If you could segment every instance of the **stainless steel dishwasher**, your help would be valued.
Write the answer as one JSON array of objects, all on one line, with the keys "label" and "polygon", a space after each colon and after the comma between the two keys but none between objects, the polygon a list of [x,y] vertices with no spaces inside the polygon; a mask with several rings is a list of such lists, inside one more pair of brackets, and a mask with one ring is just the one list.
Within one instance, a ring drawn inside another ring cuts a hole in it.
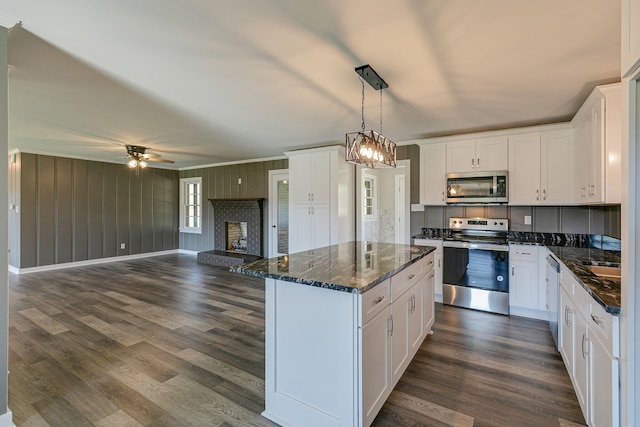
[{"label": "stainless steel dishwasher", "polygon": [[559,349],[558,344],[558,315],[559,295],[560,263],[552,256],[547,254],[546,283],[547,304],[546,306],[550,329],[557,349]]}]

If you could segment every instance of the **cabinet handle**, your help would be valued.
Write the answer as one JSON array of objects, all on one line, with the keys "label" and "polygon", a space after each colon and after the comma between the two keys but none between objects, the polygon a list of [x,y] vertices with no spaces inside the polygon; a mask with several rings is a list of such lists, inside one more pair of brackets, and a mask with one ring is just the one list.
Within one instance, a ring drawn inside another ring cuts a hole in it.
[{"label": "cabinet handle", "polygon": [[514,265],[512,265],[511,270],[512,277],[513,276],[515,276],[514,271]]},{"label": "cabinet handle", "polygon": [[586,338],[585,334],[582,335],[582,340],[581,347],[583,359],[586,359],[586,355],[589,353],[585,351],[585,342],[588,341]]},{"label": "cabinet handle", "polygon": [[415,312],[416,304],[416,300],[415,295],[412,295],[412,311],[411,311],[412,313]]},{"label": "cabinet handle", "polygon": [[543,200],[546,200],[547,198],[546,189],[543,189]]},{"label": "cabinet handle", "polygon": [[435,273],[432,271],[428,277],[428,279],[429,279],[433,278]]},{"label": "cabinet handle", "polygon": [[568,326],[570,326],[570,315],[572,314],[572,310],[570,310],[568,306],[565,306],[565,324]]},{"label": "cabinet handle", "polygon": [[474,161],[475,161],[472,157],[471,165],[472,169],[475,168]]},{"label": "cabinet handle", "polygon": [[442,201],[444,201],[445,200],[444,195],[444,190],[442,193]]},{"label": "cabinet handle", "polygon": [[477,158],[476,167],[478,167],[479,169],[480,165],[480,160],[481,159]]},{"label": "cabinet handle", "polygon": [[408,276],[408,280],[412,280],[415,276],[415,274],[412,274]]},{"label": "cabinet handle", "polygon": [[441,268],[441,261],[439,257],[438,262],[438,268]]},{"label": "cabinet handle", "polygon": [[390,315],[390,336],[393,336],[393,317],[394,316]]},{"label": "cabinet handle", "polygon": [[377,305],[378,304],[382,301],[383,301],[385,297],[386,296],[382,295],[380,296],[373,301],[373,305]]},{"label": "cabinet handle", "polygon": [[593,314],[591,314],[591,317],[592,319],[597,325],[602,326],[605,324],[604,320],[597,316]]},{"label": "cabinet handle", "polygon": [[539,198],[539,189],[537,189],[536,192],[536,199],[538,202]]}]

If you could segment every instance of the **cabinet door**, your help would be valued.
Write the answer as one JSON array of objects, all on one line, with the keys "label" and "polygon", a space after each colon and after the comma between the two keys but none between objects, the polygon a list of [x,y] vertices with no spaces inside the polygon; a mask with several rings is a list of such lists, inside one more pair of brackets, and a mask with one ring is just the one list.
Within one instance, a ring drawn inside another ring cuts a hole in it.
[{"label": "cabinet door", "polygon": [[538,266],[537,262],[529,262],[517,260],[511,262],[511,279],[509,283],[509,305],[536,310],[538,310],[539,305],[538,298]]},{"label": "cabinet door", "polygon": [[302,203],[307,203],[311,201],[311,196],[313,191],[312,186],[312,153],[307,153],[303,154],[298,154],[289,157],[289,183],[290,196],[289,203],[291,204]]},{"label": "cabinet door", "polygon": [[590,362],[590,387],[589,391],[590,399],[590,425],[595,427],[614,426],[619,425],[619,369],[617,359],[613,358],[601,342],[600,340],[592,336],[591,341]]},{"label": "cabinet door", "polygon": [[604,145],[604,107],[605,99],[601,98],[592,111],[589,137],[588,160],[588,198],[590,203],[599,203],[603,202],[604,174],[604,163],[603,159]]},{"label": "cabinet door", "polygon": [[430,333],[435,320],[434,290],[434,284],[437,273],[436,274],[437,264],[436,264],[433,271],[427,274],[426,278],[424,279],[424,285],[422,305],[423,315],[423,332],[425,336]]},{"label": "cabinet door", "polygon": [[574,317],[575,317],[573,305],[564,287],[560,287],[559,314],[559,332],[560,352],[564,361],[567,371],[570,377],[574,377]]},{"label": "cabinet door", "polygon": [[622,44],[621,67],[621,72],[623,76],[629,76],[640,64],[640,0],[622,0]]},{"label": "cabinet door", "polygon": [[446,205],[445,201],[446,181],[446,145],[443,143],[425,145],[420,147],[421,158],[420,171],[420,180],[421,198],[420,203],[426,205]]},{"label": "cabinet door", "polygon": [[541,138],[541,171],[540,176],[541,198],[541,203],[551,205],[564,205],[576,202],[575,183],[574,179],[575,175],[575,156],[574,135],[572,130],[557,131],[542,133]]},{"label": "cabinet door", "polygon": [[294,253],[311,249],[314,247],[313,243],[314,226],[313,217],[311,213],[311,205],[294,205],[290,207],[290,212],[294,212],[290,219],[290,225],[289,237],[290,253]]},{"label": "cabinet door", "polygon": [[541,197],[540,182],[540,134],[537,133],[509,136],[509,205],[536,205],[540,204]]},{"label": "cabinet door", "polygon": [[425,324],[424,319],[424,296],[426,285],[427,277],[425,276],[408,292],[411,293],[409,312],[408,331],[409,355],[409,359],[406,364],[405,368],[413,357],[419,348],[425,335],[424,328]]},{"label": "cabinet door", "polygon": [[324,203],[329,204],[331,201],[331,188],[330,179],[332,171],[331,167],[332,163],[331,157],[333,153],[329,152],[312,153],[311,166],[311,201],[314,203]]},{"label": "cabinet door", "polygon": [[582,314],[576,309],[573,316],[575,324],[573,345],[574,347],[574,386],[577,398],[579,402],[587,424],[589,426],[589,408],[588,404],[589,400],[588,390],[589,382],[589,360],[590,344],[587,327],[587,323]]},{"label": "cabinet door", "polygon": [[446,147],[447,151],[446,156],[447,168],[446,172],[471,172],[476,170],[475,167],[476,158],[475,153],[475,140],[463,140],[461,141],[447,142]]},{"label": "cabinet door", "polygon": [[442,245],[434,252],[434,294],[438,295],[442,298],[443,287],[442,252]]},{"label": "cabinet door", "polygon": [[361,373],[360,377],[362,394],[361,409],[363,425],[370,425],[388,397],[392,389],[391,380],[391,362],[389,324],[389,310],[387,309],[377,315],[359,331],[361,335]]},{"label": "cabinet door", "polygon": [[591,123],[591,116],[589,115],[577,123],[575,134],[576,144],[576,160],[577,158],[576,168],[577,172],[576,177],[576,189],[578,201],[584,203],[588,201],[588,184],[589,179],[588,168],[589,162],[588,158],[589,142],[589,130]]},{"label": "cabinet door", "polygon": [[508,137],[495,137],[493,138],[478,139],[476,142],[476,150],[475,171],[499,171],[508,169]]},{"label": "cabinet door", "polygon": [[335,230],[331,230],[331,211],[329,205],[325,204],[313,204],[310,206],[311,211],[313,235],[312,248],[318,248],[328,246],[337,242],[332,242],[332,234],[335,234]]},{"label": "cabinet door", "polygon": [[407,291],[399,298],[392,303],[391,328],[391,344],[392,384],[394,387],[402,374],[409,361],[409,345],[408,328],[410,311],[412,304],[412,291]]}]

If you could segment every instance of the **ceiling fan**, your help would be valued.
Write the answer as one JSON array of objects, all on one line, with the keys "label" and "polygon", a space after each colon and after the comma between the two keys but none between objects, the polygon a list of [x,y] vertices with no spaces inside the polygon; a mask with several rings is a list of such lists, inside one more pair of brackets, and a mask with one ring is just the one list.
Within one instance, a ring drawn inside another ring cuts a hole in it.
[{"label": "ceiling fan", "polygon": [[132,145],[126,145],[127,153],[127,157],[131,160],[126,164],[132,169],[143,169],[147,167],[149,162],[168,163],[172,164],[175,163],[174,161],[160,158],[161,157],[159,154],[151,153],[146,153],[147,147]]}]

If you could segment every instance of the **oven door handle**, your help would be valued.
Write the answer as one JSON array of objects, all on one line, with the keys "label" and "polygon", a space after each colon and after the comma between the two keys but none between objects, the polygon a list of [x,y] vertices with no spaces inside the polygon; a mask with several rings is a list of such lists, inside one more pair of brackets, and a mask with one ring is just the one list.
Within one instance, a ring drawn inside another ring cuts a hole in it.
[{"label": "oven door handle", "polygon": [[469,242],[447,241],[443,241],[443,247],[462,248],[484,250],[488,250],[501,251],[508,252],[510,246],[506,245],[483,243]]}]

